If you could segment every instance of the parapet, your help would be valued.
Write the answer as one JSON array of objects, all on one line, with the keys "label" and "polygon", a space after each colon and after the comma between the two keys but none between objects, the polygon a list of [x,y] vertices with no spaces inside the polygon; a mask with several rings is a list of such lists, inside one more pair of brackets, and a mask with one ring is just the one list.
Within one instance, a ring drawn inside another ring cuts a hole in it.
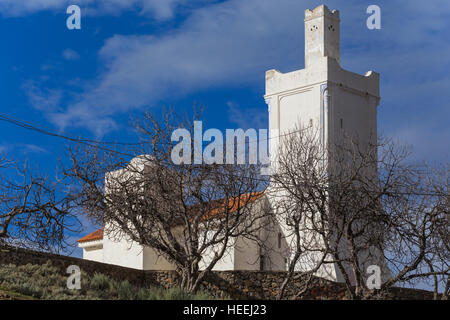
[{"label": "parapet", "polygon": [[340,20],[339,15],[339,11],[337,10],[329,10],[329,8],[325,5],[321,5],[312,10],[309,9],[305,10],[305,21],[311,20],[322,16],[326,16],[333,19],[338,20]]}]

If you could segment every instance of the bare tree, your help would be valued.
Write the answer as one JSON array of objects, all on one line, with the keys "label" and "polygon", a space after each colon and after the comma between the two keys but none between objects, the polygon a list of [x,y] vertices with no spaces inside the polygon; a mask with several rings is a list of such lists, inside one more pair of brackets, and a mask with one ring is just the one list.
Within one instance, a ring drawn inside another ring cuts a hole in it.
[{"label": "bare tree", "polygon": [[446,299],[448,295],[449,263],[450,253],[449,249],[450,241],[448,234],[449,226],[449,202],[448,179],[448,169],[427,169],[409,168],[409,172],[401,174],[405,181],[393,192],[384,197],[383,204],[390,217],[385,229],[387,233],[385,254],[393,276],[381,286],[383,290],[393,285],[413,285],[419,281],[432,283],[435,299],[439,298],[438,289],[442,287],[442,298]]},{"label": "bare tree", "polygon": [[1,172],[0,181],[0,242],[4,245],[11,245],[58,252],[67,248],[71,245],[67,242],[66,232],[77,232],[79,226],[77,217],[71,213],[70,202],[65,196],[64,190],[65,186],[63,182],[41,174],[36,170],[31,168],[26,162],[22,165],[7,159],[5,155],[1,155],[0,168]]},{"label": "bare tree", "polygon": [[283,138],[277,159],[269,193],[276,199],[279,222],[285,226],[287,236],[291,238],[291,247],[289,271],[281,289],[281,293],[292,278],[295,270],[317,275],[328,277],[327,269],[332,263],[336,266],[350,296],[354,298],[372,297],[380,291],[369,290],[367,283],[367,266],[378,265],[383,273],[381,291],[386,291],[391,287],[415,279],[434,277],[435,286],[448,280],[448,182],[437,181],[430,172],[422,173],[417,167],[408,163],[409,151],[386,139],[360,141],[359,137],[342,135],[338,140],[324,145],[313,127],[294,130]]},{"label": "bare tree", "polygon": [[329,251],[330,235],[324,214],[327,213],[328,194],[326,186],[328,181],[327,167],[323,165],[324,158],[323,151],[320,147],[318,132],[308,128],[297,128],[283,137],[277,160],[273,165],[270,186],[266,192],[270,198],[277,220],[282,227],[290,249],[284,253],[288,260],[286,276],[282,284],[277,298],[282,299],[285,293],[286,288],[291,281],[304,282],[303,289],[298,291],[295,298],[301,297],[310,287],[311,281],[319,269],[323,268],[324,262]]},{"label": "bare tree", "polygon": [[[110,152],[87,146],[70,150],[72,165],[66,171],[67,176],[75,179],[80,187],[73,194],[89,216],[99,222],[105,224],[105,232],[118,239],[124,236],[144,246],[152,248],[167,261],[174,265],[182,280],[181,285],[189,293],[197,290],[207,274],[227,252],[240,237],[257,242],[257,234],[264,225],[269,213],[262,201],[258,201],[261,197],[262,182],[259,178],[259,167],[255,165],[208,163],[204,159],[199,162],[194,161],[197,150],[195,145],[189,141],[183,141],[190,146],[182,152],[190,153],[182,163],[175,164],[172,160],[172,152],[179,152],[171,139],[174,129],[185,128],[193,137],[194,131],[193,121],[184,116],[179,117],[169,109],[162,120],[148,113],[141,120],[134,122],[143,142],[126,153]],[[130,156],[135,158],[130,162]]]}]

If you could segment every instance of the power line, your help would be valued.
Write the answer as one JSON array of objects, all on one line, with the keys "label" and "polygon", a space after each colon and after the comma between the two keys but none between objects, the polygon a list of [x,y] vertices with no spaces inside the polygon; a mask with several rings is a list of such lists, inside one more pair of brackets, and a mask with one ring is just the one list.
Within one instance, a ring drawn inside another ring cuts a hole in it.
[{"label": "power line", "polygon": [[0,120],[16,125],[29,130],[36,131],[43,134],[51,136],[60,138],[74,142],[83,142],[101,144],[108,144],[115,145],[113,144],[124,145],[139,145],[140,143],[117,142],[101,141],[92,139],[80,138],[76,138],[61,134],[55,132],[47,128],[47,129],[41,125],[37,125],[22,119],[15,118],[11,116],[7,115],[3,113],[0,113]]},{"label": "power line", "polygon": [[[139,143],[123,142],[103,141],[91,139],[83,138],[77,138],[55,132],[50,129],[46,128],[41,125],[34,124],[25,120],[21,119],[8,115],[4,113],[0,113],[0,120],[23,128],[41,133],[46,135],[64,139],[72,142],[76,142],[94,144],[122,145],[128,146],[133,145],[137,146],[142,145],[146,143],[151,143],[151,141],[144,141]],[[276,136],[268,137],[267,139],[263,139],[250,141],[244,141],[244,144],[249,143],[255,143],[283,137],[306,130],[308,128],[301,129],[292,131]],[[161,142],[157,144],[170,145],[171,147],[172,143],[170,142]],[[223,144],[216,145],[222,147],[226,145],[222,143]],[[241,143],[235,144],[240,145]],[[202,143],[207,141],[202,141]]]},{"label": "power line", "polygon": [[[4,121],[23,128],[43,134],[67,140],[73,142],[77,142],[94,147],[113,153],[116,153],[129,156],[134,157],[135,155],[118,151],[103,147],[97,146],[103,144],[109,145],[140,146],[146,143],[151,143],[151,141],[134,142],[106,141],[84,138],[81,137],[77,138],[56,132],[44,126],[36,124],[30,122],[4,113],[0,113],[0,121]],[[267,139],[263,139],[250,141],[244,141],[244,144],[257,143],[257,142],[266,141],[273,139],[285,137],[293,134],[308,130],[310,127],[299,129],[275,136],[268,137]],[[160,142],[159,144],[172,146],[174,142]],[[421,172],[425,172],[425,170],[416,169],[413,171]],[[215,145],[223,147],[226,144],[222,144]],[[240,146],[240,143],[235,144]]]},{"label": "power line", "polygon": [[19,126],[23,128],[41,133],[46,135],[64,139],[73,142],[75,142],[94,147],[100,149],[104,151],[115,153],[124,155],[134,157],[134,155],[122,152],[97,145],[92,143],[100,144],[104,143],[105,144],[111,144],[108,142],[102,142],[90,139],[86,139],[76,138],[53,132],[37,127],[25,121],[12,118],[0,112],[0,120]]},{"label": "power line", "polygon": [[[54,132],[47,128],[46,129],[27,121],[13,117],[3,113],[0,113],[0,120],[16,125],[23,128],[43,134],[67,140],[73,142],[80,143],[89,146],[111,153],[113,153],[131,157],[135,157],[137,155],[114,150],[99,145],[99,144],[118,145],[141,145],[146,142],[137,143],[117,142],[112,142],[96,140],[92,139],[80,138],[76,138]],[[437,196],[443,194],[437,193],[424,193],[402,192],[394,192],[390,194],[400,194],[407,195],[409,194],[427,196]],[[281,135],[270,137],[262,141],[283,137],[306,130],[307,128],[295,130]],[[251,177],[246,178],[249,179],[266,183],[270,181],[266,179]],[[172,145],[171,143],[167,143],[168,145]],[[224,147],[224,144],[220,145]],[[303,184],[305,186],[309,185]],[[419,172],[421,171],[415,170]]]}]

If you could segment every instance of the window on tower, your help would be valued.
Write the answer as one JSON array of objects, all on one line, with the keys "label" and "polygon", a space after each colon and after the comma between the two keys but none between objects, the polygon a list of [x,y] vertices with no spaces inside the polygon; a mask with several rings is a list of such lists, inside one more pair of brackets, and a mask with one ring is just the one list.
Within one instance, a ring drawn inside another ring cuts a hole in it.
[{"label": "window on tower", "polygon": [[281,248],[282,236],[281,232],[279,232],[278,235],[278,248]]},{"label": "window on tower", "polygon": [[266,256],[262,255],[260,257],[260,271],[264,271],[265,269],[265,257]]}]

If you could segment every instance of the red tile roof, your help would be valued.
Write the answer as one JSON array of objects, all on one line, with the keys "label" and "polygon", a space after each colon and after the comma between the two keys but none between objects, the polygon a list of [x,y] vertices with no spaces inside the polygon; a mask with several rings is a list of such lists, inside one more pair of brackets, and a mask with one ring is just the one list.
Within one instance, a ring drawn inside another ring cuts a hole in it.
[{"label": "red tile roof", "polygon": [[[260,198],[264,195],[264,191],[260,192],[255,192],[247,194],[241,195],[240,198],[236,197],[228,200],[227,208],[225,208],[225,204],[223,200],[217,200],[215,207],[211,210],[209,214],[205,215],[202,219],[204,221],[212,218],[219,213],[221,213],[227,209],[228,213],[232,213],[239,208],[254,202],[255,201]],[[104,227],[78,240],[79,243],[92,241],[99,240],[103,240],[103,235]],[[236,201],[239,199],[241,201]]]},{"label": "red tile roof", "polygon": [[78,240],[78,243],[87,242],[91,241],[102,240],[103,238],[103,234],[104,228],[102,228],[94,232],[89,234],[82,238]]},{"label": "red tile roof", "polygon": [[203,220],[207,220],[218,214],[227,212],[230,214],[241,208],[254,202],[260,198],[264,195],[264,191],[260,192],[255,192],[244,194],[239,197],[228,199],[228,204],[225,204],[225,200],[218,200],[213,209],[201,219]]}]

